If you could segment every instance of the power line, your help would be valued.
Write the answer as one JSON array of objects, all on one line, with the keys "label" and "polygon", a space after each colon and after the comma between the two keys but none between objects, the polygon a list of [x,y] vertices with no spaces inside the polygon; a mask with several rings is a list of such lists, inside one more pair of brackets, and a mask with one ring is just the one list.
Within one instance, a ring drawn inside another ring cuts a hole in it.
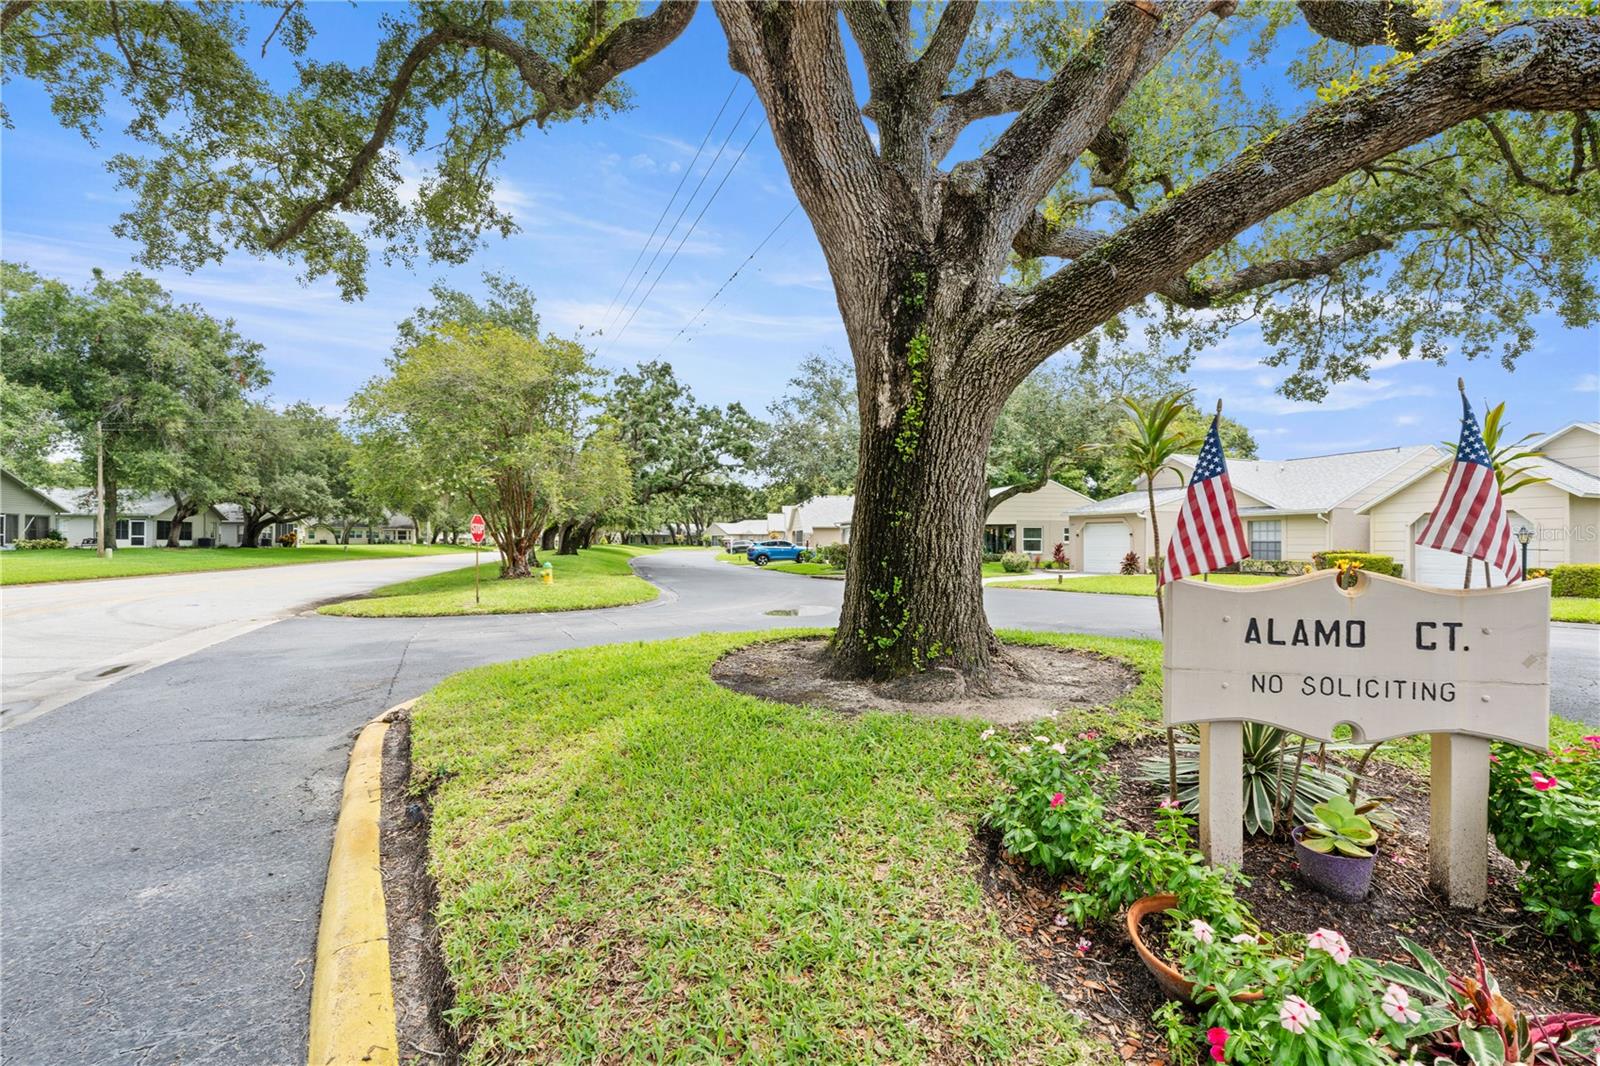
[{"label": "power line", "polygon": [[771,228],[754,249],[711,296],[690,318],[685,324],[663,347],[669,347],[691,327],[699,317],[728,287],[779,230],[794,214],[799,207],[798,202]]},{"label": "power line", "polygon": [[[727,136],[719,147],[707,169],[701,176],[694,190],[686,201],[669,229],[623,303],[623,310],[632,303],[634,296],[654,266],[661,252],[665,247],[705,182],[716,167],[717,163],[740,126],[754,101],[756,95],[752,92]],[[622,330],[627,328],[625,323]],[[635,307],[634,314],[638,313]]]},{"label": "power line", "polygon": [[713,192],[701,209],[696,218],[677,245],[643,297],[617,335],[619,340],[654,290],[699,222],[711,204],[716,198],[762,127],[759,123],[752,129],[749,137]]},{"label": "power line", "polygon": [[643,244],[616,291],[601,318],[602,323],[608,322],[616,302],[655,238],[661,224],[697,163],[740,83],[735,80],[688,166],[684,171],[668,202],[662,209],[647,239]]}]

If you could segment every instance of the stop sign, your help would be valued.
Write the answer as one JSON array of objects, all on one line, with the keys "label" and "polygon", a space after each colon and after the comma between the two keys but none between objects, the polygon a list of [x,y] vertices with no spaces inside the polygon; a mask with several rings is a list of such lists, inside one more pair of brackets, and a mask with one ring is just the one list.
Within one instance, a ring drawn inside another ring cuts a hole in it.
[{"label": "stop sign", "polygon": [[481,514],[473,514],[469,524],[469,530],[471,538],[474,544],[482,544],[486,536],[486,523]]}]

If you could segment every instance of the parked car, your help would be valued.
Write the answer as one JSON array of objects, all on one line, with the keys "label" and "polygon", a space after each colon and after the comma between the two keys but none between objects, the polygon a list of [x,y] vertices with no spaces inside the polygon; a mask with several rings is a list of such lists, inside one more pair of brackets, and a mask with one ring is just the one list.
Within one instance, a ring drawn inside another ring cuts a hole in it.
[{"label": "parked car", "polygon": [[746,552],[748,558],[759,566],[764,566],[771,561],[797,561],[806,549],[787,540],[765,540],[752,545]]},{"label": "parked car", "polygon": [[749,540],[736,540],[731,542],[728,547],[728,551],[733,554],[748,553],[749,549],[753,546],[753,542]]}]

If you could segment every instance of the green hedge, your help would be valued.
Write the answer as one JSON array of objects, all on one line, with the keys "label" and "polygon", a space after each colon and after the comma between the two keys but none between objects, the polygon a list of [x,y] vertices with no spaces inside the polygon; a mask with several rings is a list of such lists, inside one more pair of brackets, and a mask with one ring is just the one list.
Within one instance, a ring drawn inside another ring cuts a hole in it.
[{"label": "green hedge", "polygon": [[1563,564],[1555,567],[1551,576],[1552,584],[1551,595],[1558,597],[1600,597],[1600,564]]},{"label": "green hedge", "polygon": [[45,550],[66,549],[68,545],[65,539],[59,536],[51,536],[51,537],[17,540],[13,546],[18,550]]},{"label": "green hedge", "polygon": [[1308,573],[1313,564],[1303,560],[1283,559],[1260,559],[1248,557],[1240,560],[1236,565],[1236,571],[1241,574],[1280,576],[1293,576]]},{"label": "green hedge", "polygon": [[1316,569],[1333,569],[1342,561],[1359,562],[1364,571],[1397,577],[1403,577],[1403,566],[1395,561],[1392,556],[1352,550],[1331,550],[1313,554],[1313,563]]},{"label": "green hedge", "polygon": [[1027,573],[1032,567],[1032,562],[1028,555],[1008,551],[1000,560],[1002,568],[1007,573]]}]

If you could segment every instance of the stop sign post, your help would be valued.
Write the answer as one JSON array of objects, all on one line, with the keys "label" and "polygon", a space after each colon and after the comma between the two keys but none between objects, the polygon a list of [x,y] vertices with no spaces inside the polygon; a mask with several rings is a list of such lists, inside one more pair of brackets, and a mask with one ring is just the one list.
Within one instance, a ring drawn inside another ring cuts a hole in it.
[{"label": "stop sign post", "polygon": [[481,599],[479,587],[479,574],[480,552],[481,546],[485,538],[487,526],[483,516],[475,513],[470,519],[469,532],[475,548],[474,583],[475,604],[481,604]]}]

